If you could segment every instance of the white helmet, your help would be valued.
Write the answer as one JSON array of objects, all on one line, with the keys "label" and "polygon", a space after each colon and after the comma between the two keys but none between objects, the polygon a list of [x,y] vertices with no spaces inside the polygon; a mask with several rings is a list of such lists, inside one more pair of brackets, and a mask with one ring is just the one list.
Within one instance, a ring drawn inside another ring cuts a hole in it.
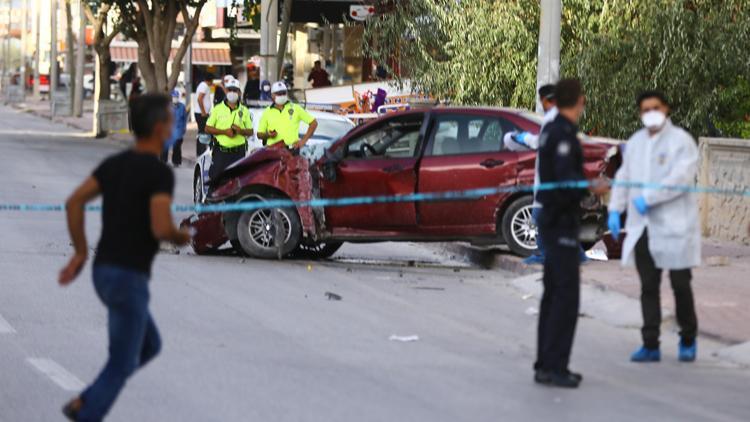
[{"label": "white helmet", "polygon": [[225,87],[226,89],[235,88],[239,90],[241,90],[241,86],[239,81],[238,80],[233,78],[227,81],[226,82],[226,77],[225,80]]},{"label": "white helmet", "polygon": [[279,92],[284,92],[288,91],[288,87],[286,85],[283,81],[278,81],[274,83],[273,84],[271,90],[271,94],[275,94]]},{"label": "white helmet", "polygon": [[236,79],[233,75],[229,74],[228,74],[223,77],[223,82],[225,85],[229,83],[231,81]]}]

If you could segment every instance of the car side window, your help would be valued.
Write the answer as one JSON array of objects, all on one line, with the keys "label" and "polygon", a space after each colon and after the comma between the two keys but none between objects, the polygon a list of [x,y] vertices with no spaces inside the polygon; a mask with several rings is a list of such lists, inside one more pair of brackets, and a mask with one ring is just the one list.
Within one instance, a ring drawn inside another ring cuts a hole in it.
[{"label": "car side window", "polygon": [[407,158],[415,156],[418,144],[421,125],[421,120],[417,121],[389,121],[378,127],[350,141],[347,146],[347,157],[358,159],[379,158]]},{"label": "car side window", "polygon": [[507,132],[515,129],[515,125],[504,119],[498,117],[488,116],[456,115],[438,116],[432,132],[432,138],[427,153],[432,156],[460,155],[502,151],[503,146],[503,136]]}]

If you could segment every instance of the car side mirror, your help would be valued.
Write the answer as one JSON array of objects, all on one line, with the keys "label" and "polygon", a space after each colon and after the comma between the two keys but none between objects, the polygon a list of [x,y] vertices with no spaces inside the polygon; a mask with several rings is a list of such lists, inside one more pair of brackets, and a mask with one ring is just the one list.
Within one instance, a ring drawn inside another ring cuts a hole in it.
[{"label": "car side mirror", "polygon": [[338,162],[332,161],[326,161],[322,167],[322,174],[324,179],[330,182],[336,182],[337,174]]}]

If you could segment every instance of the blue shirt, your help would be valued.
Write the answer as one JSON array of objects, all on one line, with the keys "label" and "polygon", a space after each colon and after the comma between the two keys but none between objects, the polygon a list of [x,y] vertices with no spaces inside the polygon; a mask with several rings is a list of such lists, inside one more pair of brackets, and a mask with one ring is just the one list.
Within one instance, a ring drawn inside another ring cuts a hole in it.
[{"label": "blue shirt", "polygon": [[183,138],[185,134],[186,130],[187,120],[187,113],[186,108],[184,104],[180,102],[173,104],[174,125],[173,126],[171,141],[175,141]]}]

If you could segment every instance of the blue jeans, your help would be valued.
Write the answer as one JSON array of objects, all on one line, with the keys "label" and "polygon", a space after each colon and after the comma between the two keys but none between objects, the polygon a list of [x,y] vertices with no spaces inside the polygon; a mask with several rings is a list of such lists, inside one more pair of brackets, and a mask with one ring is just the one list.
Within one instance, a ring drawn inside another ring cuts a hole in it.
[{"label": "blue jeans", "polygon": [[149,294],[148,284],[149,275],[124,268],[107,265],[95,265],[93,271],[94,286],[98,296],[108,310],[109,355],[107,363],[94,382],[81,395],[83,406],[78,416],[78,422],[100,422],[111,408],[129,376],[156,356],[161,349],[161,340],[155,324],[148,310]]}]

